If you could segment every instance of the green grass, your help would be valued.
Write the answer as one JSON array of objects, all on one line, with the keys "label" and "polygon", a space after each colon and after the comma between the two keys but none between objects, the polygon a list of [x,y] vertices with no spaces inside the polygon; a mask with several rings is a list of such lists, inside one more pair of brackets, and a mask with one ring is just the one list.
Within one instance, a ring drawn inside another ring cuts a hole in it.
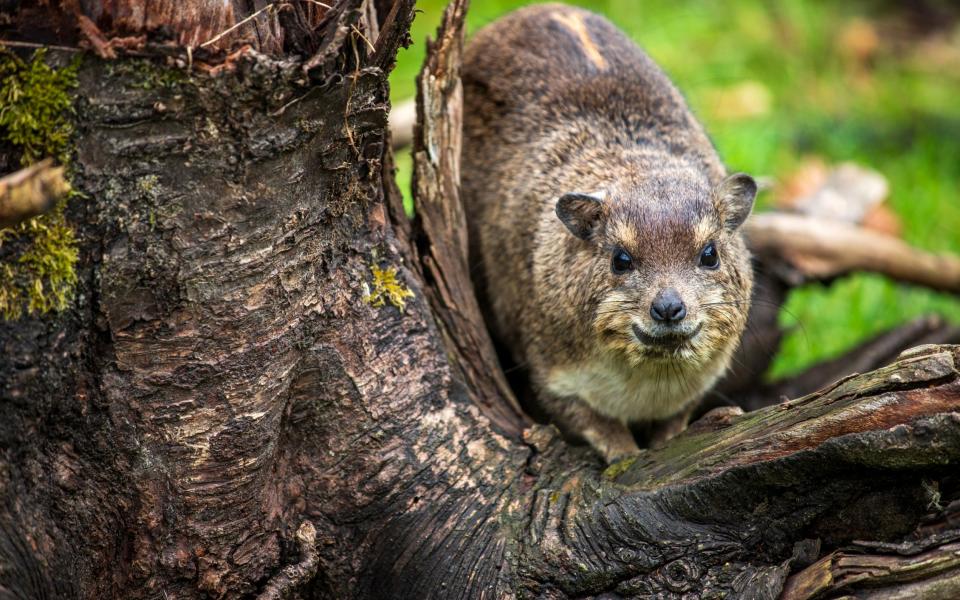
[{"label": "green grass", "polygon": [[[650,54],[671,76],[705,124],[729,168],[780,178],[791,175],[805,157],[818,156],[829,164],[851,160],[882,172],[891,184],[891,205],[903,222],[903,236],[911,243],[930,250],[960,252],[960,26],[953,24],[935,36],[899,38],[888,33],[889,26],[906,22],[886,7],[905,4],[866,0],[837,3],[808,0],[721,2],[709,1],[611,0],[578,4],[607,15]],[[793,373],[816,361],[836,355],[876,333],[923,314],[938,313],[960,323],[960,300],[893,284],[875,276],[856,275],[826,288],[817,285],[797,290],[790,296],[781,322],[792,328],[770,375]],[[424,37],[433,35],[445,2],[429,0],[417,3],[421,11],[412,29],[413,47],[402,52],[391,80],[394,102],[413,96],[415,78],[424,54]],[[769,109],[747,117],[719,113],[711,101],[717,94],[748,81],[767,91]],[[873,23],[881,33],[879,47],[870,61],[862,63],[850,57],[841,38],[857,22]],[[503,0],[474,1],[469,13],[468,26],[470,32],[526,2]],[[409,187],[409,156],[400,156],[399,182],[406,194]],[[761,208],[771,201],[766,195],[760,199]]]}]

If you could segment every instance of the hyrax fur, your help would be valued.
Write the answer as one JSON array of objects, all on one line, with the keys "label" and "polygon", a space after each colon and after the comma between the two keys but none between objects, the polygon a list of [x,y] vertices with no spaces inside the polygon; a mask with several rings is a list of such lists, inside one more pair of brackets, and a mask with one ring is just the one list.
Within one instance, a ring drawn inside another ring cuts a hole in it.
[{"label": "hyrax fur", "polygon": [[518,10],[479,31],[466,49],[462,74],[465,107],[462,159],[462,194],[467,213],[474,278],[491,330],[517,363],[528,368],[540,404],[561,429],[588,442],[609,461],[638,450],[627,424],[669,419],[684,426],[687,414],[727,368],[745,325],[752,284],[750,257],[739,229],[752,209],[757,185],[743,173],[727,177],[713,145],[670,80],[640,49],[603,17],[578,8],[549,4]]}]

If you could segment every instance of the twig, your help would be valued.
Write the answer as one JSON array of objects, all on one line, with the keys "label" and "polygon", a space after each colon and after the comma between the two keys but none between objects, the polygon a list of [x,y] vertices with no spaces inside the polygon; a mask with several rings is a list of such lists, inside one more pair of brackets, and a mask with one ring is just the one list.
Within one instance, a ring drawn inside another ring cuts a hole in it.
[{"label": "twig", "polygon": [[372,53],[376,51],[375,47],[371,42],[356,26],[357,25],[352,24],[351,27],[356,34],[358,35],[366,42]]},{"label": "twig", "polygon": [[44,44],[28,42],[8,40],[0,40],[0,45],[11,47],[34,48],[48,48],[52,50],[71,52],[82,52],[83,48],[56,45]]},{"label": "twig", "polygon": [[76,17],[78,27],[96,54],[103,59],[115,59],[117,56],[116,51],[112,46],[111,42],[92,19],[82,14],[78,14]]},{"label": "twig", "polygon": [[358,77],[360,73],[360,60],[355,37],[350,37],[356,67],[352,77],[347,99],[345,104],[344,119],[344,125],[348,140],[351,146],[355,152],[360,153],[355,143],[349,121],[350,111],[350,106]]},{"label": "twig", "polygon": [[[214,43],[235,30],[253,20],[261,14],[276,8],[289,4],[288,0],[281,0],[283,1],[273,2],[256,11],[227,29],[221,32],[214,37],[202,43],[199,47],[203,48]],[[320,6],[330,11],[333,7],[318,0],[300,0]]]},{"label": "twig", "polygon": [[230,33],[251,21],[263,13],[275,8],[278,3],[274,2],[269,4],[253,13],[217,35],[203,43],[199,45],[202,48],[214,43]]},{"label": "twig", "polygon": [[313,90],[311,90],[299,96],[298,96],[284,104],[278,109],[272,113],[269,114],[274,117],[281,116],[289,107],[299,102],[308,96]]},{"label": "twig", "polygon": [[0,179],[0,229],[14,226],[30,218],[44,213],[51,208],[70,191],[70,187],[64,176],[64,167],[54,167],[52,159],[48,158],[38,163],[10,174]]}]

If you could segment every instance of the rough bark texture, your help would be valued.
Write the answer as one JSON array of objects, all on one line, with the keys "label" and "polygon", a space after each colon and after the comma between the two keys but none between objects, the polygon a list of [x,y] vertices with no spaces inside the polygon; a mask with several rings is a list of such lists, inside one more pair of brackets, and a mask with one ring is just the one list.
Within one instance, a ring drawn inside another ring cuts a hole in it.
[{"label": "rough bark texture", "polygon": [[[951,553],[957,538],[955,461],[960,457],[960,349],[927,345],[878,370],[842,380],[806,397],[746,414],[714,411],[670,444],[606,469],[588,450],[569,446],[550,428],[529,425],[510,399],[470,291],[457,198],[458,67],[466,2],[454,1],[420,82],[422,97],[417,147],[418,221],[407,222],[389,169],[386,73],[413,17],[411,1],[366,3],[344,0],[313,28],[289,25],[283,34],[316,44],[297,61],[246,52],[210,73],[187,75],[161,60],[83,58],[79,80],[72,182],[88,199],[69,203],[68,216],[81,239],[80,290],[70,311],[0,323],[0,499],[0,597],[23,598],[280,598],[683,597],[822,598],[852,590],[889,599],[917,585],[952,591],[960,574]],[[856,368],[878,367],[914,341],[952,334],[941,325],[917,324],[861,349]],[[767,323],[788,286],[776,268],[766,272],[771,303],[758,302],[753,319]],[[373,271],[397,274],[396,292],[410,288],[405,310],[371,301],[387,284]],[[729,394],[749,390],[769,351],[727,382]],[[810,374],[805,386],[833,378],[839,366]],[[77,23],[59,37],[24,40],[68,43]],[[260,5],[235,14],[229,26],[256,12]],[[923,563],[920,579],[900,575]]]},{"label": "rough bark texture", "polygon": [[329,17],[327,5],[336,4],[301,0],[270,2],[264,0],[244,1],[199,0],[191,2],[168,0],[145,2],[141,0],[64,0],[57,2],[11,0],[3,4],[4,13],[9,15],[5,39],[55,43],[59,45],[82,45],[104,58],[116,58],[118,52],[143,51],[149,43],[153,50],[162,45],[172,50],[186,48],[201,48],[210,53],[247,46],[266,54],[280,55],[284,52],[307,54],[315,52],[321,43],[314,30]]},{"label": "rough bark texture", "polygon": [[[302,63],[249,55],[215,77],[188,74],[157,61],[120,59],[110,65],[85,55],[76,94],[78,132],[71,179],[89,199],[70,203],[69,218],[81,237],[80,286],[73,309],[58,315],[0,323],[2,401],[0,405],[0,589],[14,597],[155,597],[163,591],[172,597],[251,595],[300,554],[294,536],[303,521],[316,522],[329,570],[344,591],[360,566],[349,555],[365,543],[361,503],[379,498],[376,475],[390,459],[391,413],[404,405],[377,406],[379,397],[426,401],[435,391],[441,351],[431,343],[429,317],[418,304],[402,315],[394,308],[373,309],[363,300],[371,266],[397,262],[382,223],[368,218],[372,207],[382,206],[381,168],[388,108],[386,72],[412,18],[412,2],[397,2],[387,34],[393,47],[374,54],[348,25],[362,18],[360,3],[342,2],[321,59],[306,74]],[[354,492],[346,499],[327,477],[348,471]]]},{"label": "rough bark texture", "polygon": [[[503,432],[516,436],[529,421],[525,418],[498,364],[495,349],[485,327],[469,275],[466,216],[459,196],[462,108],[462,88],[459,75],[464,32],[462,26],[468,2],[452,2],[440,27],[441,37],[434,43],[428,43],[428,56],[418,79],[419,98],[417,126],[414,137],[414,194],[417,199],[413,238],[410,245],[424,280],[430,283],[424,291],[444,337],[445,346],[453,351],[448,357],[486,414]],[[392,216],[394,222],[406,220],[400,206],[394,205]]]}]

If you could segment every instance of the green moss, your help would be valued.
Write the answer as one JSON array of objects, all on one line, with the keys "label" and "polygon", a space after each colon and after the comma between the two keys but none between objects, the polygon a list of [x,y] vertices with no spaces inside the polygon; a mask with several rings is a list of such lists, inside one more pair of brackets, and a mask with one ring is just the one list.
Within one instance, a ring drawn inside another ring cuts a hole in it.
[{"label": "green moss", "polygon": [[0,128],[3,138],[20,150],[20,164],[27,166],[47,157],[54,157],[61,163],[67,163],[69,156],[69,142],[74,131],[72,120],[73,110],[70,90],[77,86],[76,78],[79,62],[75,61],[68,67],[54,69],[45,63],[45,50],[38,50],[30,62],[26,62],[8,51],[0,49]]},{"label": "green moss", "polygon": [[189,75],[181,69],[169,68],[147,59],[128,61],[116,63],[109,63],[106,67],[106,72],[109,77],[122,77],[130,87],[148,90],[173,90],[189,80]]},{"label": "green moss", "polygon": [[612,464],[605,469],[602,474],[605,479],[615,479],[627,471],[636,461],[636,457],[627,457]]},{"label": "green moss", "polygon": [[[38,50],[29,62],[7,51],[0,49],[0,141],[17,153],[21,164],[29,165],[49,156],[68,166],[74,130],[72,89],[77,85],[78,59],[66,67],[56,69],[45,63],[45,50]],[[77,279],[75,270],[78,254],[76,235],[65,219],[66,200],[48,213],[28,220],[14,227],[0,230],[0,249],[14,248],[5,255],[0,273],[0,317],[9,320],[19,318],[25,312],[39,314],[66,309],[72,299]],[[71,194],[70,199],[80,195]]]},{"label": "green moss", "polygon": [[0,266],[0,317],[6,320],[10,320],[18,318],[22,311],[23,298],[20,287],[15,283],[16,271],[12,265],[4,264]]},{"label": "green moss", "polygon": [[28,249],[20,256],[19,262],[31,283],[27,293],[29,312],[40,314],[64,310],[72,298],[77,279],[75,267],[78,257],[77,245],[73,229],[67,224],[63,212],[64,205],[62,204],[43,218],[31,219],[27,224],[29,233],[32,237],[32,242]]}]

